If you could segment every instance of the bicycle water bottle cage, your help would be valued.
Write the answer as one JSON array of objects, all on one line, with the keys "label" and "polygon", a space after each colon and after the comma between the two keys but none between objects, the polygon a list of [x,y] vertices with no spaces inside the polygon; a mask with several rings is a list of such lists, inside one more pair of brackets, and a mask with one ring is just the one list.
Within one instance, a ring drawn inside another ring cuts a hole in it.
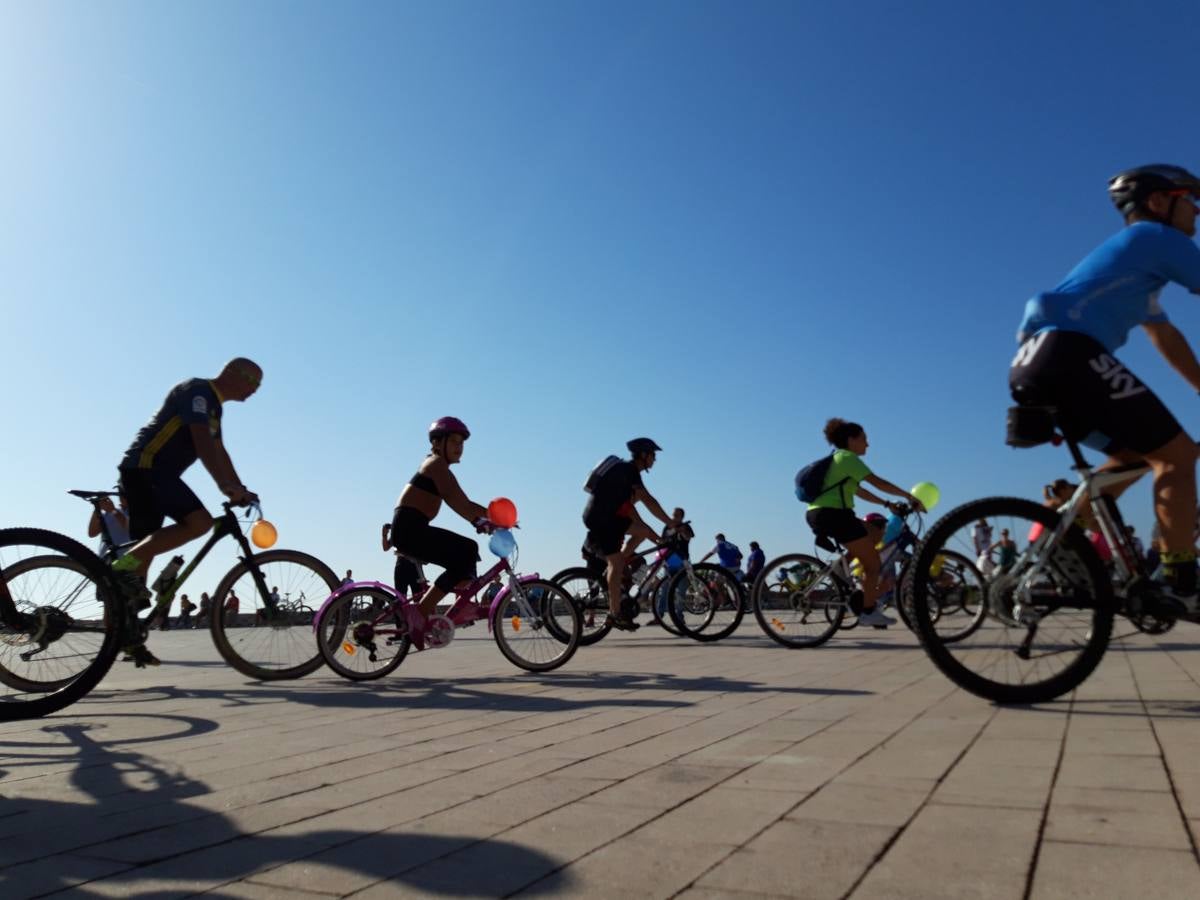
[{"label": "bicycle water bottle cage", "polygon": [[1006,443],[1010,446],[1018,448],[1028,448],[1051,442],[1055,439],[1055,408],[1043,406],[1021,406],[1009,407],[1007,417],[1007,430]]}]

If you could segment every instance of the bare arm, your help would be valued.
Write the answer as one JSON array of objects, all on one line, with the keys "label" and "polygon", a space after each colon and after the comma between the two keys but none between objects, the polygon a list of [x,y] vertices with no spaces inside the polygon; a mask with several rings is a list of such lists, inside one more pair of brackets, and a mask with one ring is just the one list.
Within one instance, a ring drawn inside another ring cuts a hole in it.
[{"label": "bare arm", "polygon": [[635,488],[634,501],[643,503],[653,515],[666,525],[672,524],[670,516],[666,514],[659,502],[643,487]]},{"label": "bare arm", "polygon": [[390,531],[391,527],[390,523],[385,523],[382,527],[382,548],[385,552],[391,548],[390,535]]},{"label": "bare arm", "polygon": [[[872,474],[862,480],[881,491],[900,497],[915,509],[923,512],[925,508],[923,503],[907,491],[876,475]],[[886,505],[886,501],[879,499],[874,501]]]},{"label": "bare arm", "polygon": [[1200,365],[1185,336],[1170,322],[1145,323],[1143,327],[1153,345],[1164,358],[1183,378],[1195,390],[1200,392]]},{"label": "bare arm", "polygon": [[101,518],[99,510],[94,510],[88,524],[87,531],[89,537],[95,537],[99,535],[101,531]]},{"label": "bare arm", "polygon": [[230,459],[221,442],[213,437],[207,424],[191,424],[189,428],[198,457],[222,492],[230,497],[244,489]]},{"label": "bare arm", "polygon": [[487,517],[487,508],[469,500],[446,463],[438,457],[424,469],[425,474],[433,479],[440,494],[450,508],[468,522]]}]

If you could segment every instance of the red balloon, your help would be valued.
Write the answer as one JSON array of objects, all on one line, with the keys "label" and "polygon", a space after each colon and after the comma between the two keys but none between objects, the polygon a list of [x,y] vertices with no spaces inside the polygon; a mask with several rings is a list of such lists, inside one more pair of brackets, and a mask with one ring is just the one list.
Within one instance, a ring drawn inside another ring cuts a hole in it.
[{"label": "red balloon", "polygon": [[1044,531],[1044,527],[1041,523],[1035,522],[1031,527],[1028,536],[1029,543],[1032,543],[1036,541]]},{"label": "red balloon", "polygon": [[488,506],[488,519],[500,528],[511,528],[517,524],[518,518],[516,506],[510,499],[499,497],[492,500]]}]

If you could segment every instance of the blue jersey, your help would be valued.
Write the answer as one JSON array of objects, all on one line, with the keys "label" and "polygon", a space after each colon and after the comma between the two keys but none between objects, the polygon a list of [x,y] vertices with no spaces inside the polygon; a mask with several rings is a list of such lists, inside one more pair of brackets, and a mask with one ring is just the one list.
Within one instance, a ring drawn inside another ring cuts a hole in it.
[{"label": "blue jersey", "polygon": [[1168,282],[1175,282],[1192,291],[1200,291],[1200,250],[1187,235],[1175,228],[1156,222],[1137,222],[1118,232],[1084,258],[1053,291],[1038,294],[1027,302],[1018,337],[1020,342],[1042,331],[1061,330],[1085,334],[1112,351],[1124,344],[1131,329],[1142,324],[1168,321],[1159,301],[1159,293]]}]

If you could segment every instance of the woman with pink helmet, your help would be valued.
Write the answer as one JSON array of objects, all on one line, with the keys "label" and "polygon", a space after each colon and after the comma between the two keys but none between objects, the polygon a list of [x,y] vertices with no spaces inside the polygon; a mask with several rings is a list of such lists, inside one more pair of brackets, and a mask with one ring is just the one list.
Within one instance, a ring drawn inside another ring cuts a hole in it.
[{"label": "woman with pink helmet", "polygon": [[442,566],[445,570],[424,595],[419,605],[421,621],[409,624],[421,630],[425,619],[434,613],[439,602],[447,593],[475,577],[479,553],[477,543],[471,539],[430,524],[439,512],[443,502],[464,519],[483,529],[487,519],[487,509],[467,497],[449,467],[461,461],[465,440],[471,435],[467,426],[458,418],[447,416],[436,419],[429,427],[430,452],[403,490],[397,502],[390,532],[391,545],[400,553],[413,559]]}]

